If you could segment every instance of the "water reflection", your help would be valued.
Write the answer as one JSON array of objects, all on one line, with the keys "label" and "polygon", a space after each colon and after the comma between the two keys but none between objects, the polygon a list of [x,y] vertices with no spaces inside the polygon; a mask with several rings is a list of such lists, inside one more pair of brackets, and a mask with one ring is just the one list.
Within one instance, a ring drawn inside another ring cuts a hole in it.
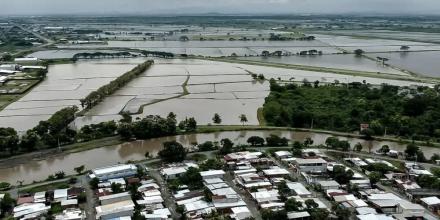
[{"label": "water reflection", "polygon": [[[88,169],[126,162],[129,160],[140,160],[145,158],[145,153],[148,152],[152,155],[156,155],[162,148],[162,142],[177,140],[186,147],[190,147],[194,143],[201,143],[208,141],[220,142],[221,139],[228,138],[232,140],[237,144],[245,144],[247,140],[250,136],[256,136],[267,137],[271,134],[278,135],[296,141],[302,141],[309,137],[313,139],[315,144],[325,144],[325,140],[332,135],[306,132],[276,131],[258,131],[253,130],[249,131],[239,131],[181,135],[147,140],[143,140],[116,145],[103,147],[66,155],[60,155],[52,156],[44,160],[38,161],[32,160],[12,167],[0,169],[0,179],[14,184],[19,180],[29,183],[35,180],[44,180],[49,175],[62,170],[67,174],[74,174],[74,167],[85,165]],[[407,146],[395,142],[383,141],[368,141],[356,138],[345,138],[341,137],[340,139],[348,140],[353,147],[358,142],[363,145],[363,151],[375,150],[379,149],[382,145],[389,145],[391,149],[403,152]],[[431,157],[434,153],[438,152],[438,148],[427,147],[423,147],[423,151],[426,157]]]}]

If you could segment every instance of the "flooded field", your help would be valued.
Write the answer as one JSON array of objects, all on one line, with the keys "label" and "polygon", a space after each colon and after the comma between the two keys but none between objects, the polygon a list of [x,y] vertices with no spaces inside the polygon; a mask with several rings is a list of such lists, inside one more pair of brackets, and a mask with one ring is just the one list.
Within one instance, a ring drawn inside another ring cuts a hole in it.
[{"label": "flooded field", "polygon": [[92,53],[96,52],[109,53],[115,53],[120,52],[122,51],[110,50],[45,50],[43,51],[37,51],[26,56],[31,57],[36,57],[40,59],[66,59],[73,58],[74,55],[78,53]]},{"label": "flooded field", "polygon": [[112,80],[131,69],[144,60],[140,59],[121,60],[116,59],[112,60],[88,61],[81,61],[70,64],[60,64],[50,66],[47,78],[30,92],[16,102],[12,103],[0,112],[0,127],[12,127],[19,131],[24,131],[34,127],[39,121],[48,119],[52,114],[61,109],[68,106],[76,105],[80,107],[79,99],[83,98],[96,89]]},{"label": "flooded field", "polygon": [[79,128],[86,125],[112,120],[117,120],[121,118],[119,113],[125,111],[132,113],[134,118],[138,117],[142,118],[148,115],[160,115],[165,117],[169,112],[174,112],[179,120],[194,116],[198,123],[206,125],[212,123],[212,117],[216,112],[221,116],[223,124],[234,125],[240,125],[239,115],[245,114],[248,120],[247,124],[258,125],[257,110],[264,104],[264,100],[269,93],[269,85],[267,81],[260,81],[252,79],[250,73],[262,74],[268,79],[273,78],[288,81],[302,82],[305,78],[310,81],[319,81],[325,83],[332,83],[336,80],[342,83],[355,82],[364,82],[377,85],[384,83],[401,86],[416,85],[432,85],[407,81],[391,80],[317,72],[238,64],[189,59],[156,59],[154,65],[140,77],[131,82],[91,110],[84,116],[76,119],[75,126]]},{"label": "flooded field", "polygon": [[411,52],[407,53],[403,52],[393,53],[388,53],[368,54],[368,56],[375,57],[379,56],[381,57],[385,57],[389,59],[388,63],[398,67],[404,69],[423,75],[433,77],[440,77],[440,62],[439,64],[440,56],[440,51],[431,51],[429,52]]},{"label": "flooded field", "polygon": [[295,56],[273,57],[243,57],[238,59],[240,59],[265,62],[285,64],[290,64],[322,67],[343,69],[363,71],[372,72],[378,72],[392,74],[403,75],[407,75],[400,71],[390,68],[371,60],[353,55],[354,54],[341,54],[339,55],[303,56]]},{"label": "flooded field", "polygon": [[[273,131],[240,131],[238,132],[221,132],[202,134],[197,134],[183,135],[126,143],[119,145],[103,147],[66,155],[55,156],[39,161],[29,161],[23,164],[2,168],[0,170],[0,176],[3,181],[9,182],[14,184],[18,181],[24,181],[24,183],[29,183],[35,180],[44,180],[49,175],[61,170],[68,174],[74,174],[73,168],[78,166],[85,165],[86,169],[90,169],[126,162],[130,160],[140,160],[145,159],[145,153],[149,151],[151,155],[156,155],[162,148],[162,142],[175,140],[181,143],[186,147],[190,147],[194,143],[202,143],[205,141],[219,141],[224,138],[228,138],[232,140],[236,143],[245,143],[250,136],[256,136],[266,137],[272,134],[279,135],[294,140],[302,141],[308,137],[312,138],[317,145],[326,143],[324,142],[330,135],[324,134],[305,132]],[[347,139],[353,147],[358,142],[363,145],[363,150],[367,152],[370,147],[372,151],[380,148],[383,145],[389,145],[391,149],[402,152],[407,146],[392,142],[366,141],[361,139],[353,138],[341,138],[342,139]],[[425,156],[429,157],[434,153],[438,152],[438,148],[422,147]]]}]

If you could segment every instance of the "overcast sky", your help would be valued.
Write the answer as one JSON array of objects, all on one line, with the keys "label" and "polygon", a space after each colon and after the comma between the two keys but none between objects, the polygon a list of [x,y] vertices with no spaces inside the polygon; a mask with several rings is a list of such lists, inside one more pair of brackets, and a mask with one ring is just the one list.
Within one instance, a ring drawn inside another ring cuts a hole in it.
[{"label": "overcast sky", "polygon": [[32,15],[55,14],[93,14],[106,15],[129,14],[141,14],[145,15],[160,14],[230,13],[232,14],[245,13],[249,14],[262,13],[269,13],[296,14],[300,13],[329,14],[349,13],[380,14],[429,14],[440,15],[440,0],[0,0],[0,15]]}]

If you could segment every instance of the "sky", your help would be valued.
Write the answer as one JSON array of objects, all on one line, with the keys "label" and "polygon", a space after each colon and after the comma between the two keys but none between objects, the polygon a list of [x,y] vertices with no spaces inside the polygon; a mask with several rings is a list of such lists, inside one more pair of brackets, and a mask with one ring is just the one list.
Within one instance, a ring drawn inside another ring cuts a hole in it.
[{"label": "sky", "polygon": [[146,15],[169,14],[195,14],[212,13],[235,14],[343,14],[351,14],[355,13],[368,14],[393,14],[440,15],[440,0],[0,0],[0,15],[46,15],[71,14],[92,15],[116,15],[127,14]]}]

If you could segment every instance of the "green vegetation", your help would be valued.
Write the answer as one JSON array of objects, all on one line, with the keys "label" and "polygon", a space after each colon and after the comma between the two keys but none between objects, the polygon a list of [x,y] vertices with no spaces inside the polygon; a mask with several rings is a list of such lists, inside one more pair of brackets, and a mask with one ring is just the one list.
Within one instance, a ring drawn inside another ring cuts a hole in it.
[{"label": "green vegetation", "polygon": [[99,103],[106,97],[112,94],[119,89],[124,86],[129,82],[147,70],[155,61],[149,60],[139,65],[133,69],[126,73],[125,73],[109,83],[101,87],[97,90],[92,92],[85,98],[80,100],[82,107],[86,109],[90,109],[95,106]]},{"label": "green vegetation", "polygon": [[369,127],[364,134],[370,134],[380,136],[386,133],[417,140],[429,140],[437,142],[440,140],[440,97],[438,87],[432,89],[425,87],[420,87],[416,90],[401,90],[394,86],[384,85],[380,88],[370,88],[367,84],[353,83],[346,85],[333,85],[314,87],[307,85],[299,87],[293,84],[282,86],[271,80],[271,92],[264,105],[264,116],[269,125],[280,126],[288,126],[300,128],[316,128],[344,132],[354,132],[359,130],[360,124],[367,123]]},{"label": "green vegetation", "polygon": [[187,152],[185,148],[179,143],[175,141],[171,141],[169,142],[165,142],[163,143],[164,149],[159,152],[158,154],[161,158],[163,160],[167,162],[181,162],[185,159]]},{"label": "green vegetation", "polygon": [[21,189],[20,192],[23,193],[34,193],[43,191],[47,191],[57,189],[69,188],[70,187],[68,181],[62,181],[60,182],[56,182],[43,185],[41,185],[29,188]]}]

